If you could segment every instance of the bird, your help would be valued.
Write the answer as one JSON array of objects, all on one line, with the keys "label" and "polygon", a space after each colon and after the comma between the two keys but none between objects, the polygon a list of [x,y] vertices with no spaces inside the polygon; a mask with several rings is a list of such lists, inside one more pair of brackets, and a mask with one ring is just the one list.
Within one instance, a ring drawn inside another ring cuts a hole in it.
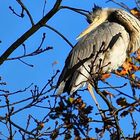
[{"label": "bird", "polygon": [[72,94],[87,84],[92,77],[91,75],[95,75],[100,72],[105,73],[109,73],[119,68],[124,62],[129,55],[130,54],[136,51],[140,48],[140,21],[134,16],[128,12],[123,9],[115,8],[102,8],[96,5],[95,5],[91,12],[87,13],[87,21],[90,25],[77,37],[78,41],[74,47],[73,47],[65,61],[65,65],[61,73],[57,83],[57,95],[67,92],[68,94]]}]

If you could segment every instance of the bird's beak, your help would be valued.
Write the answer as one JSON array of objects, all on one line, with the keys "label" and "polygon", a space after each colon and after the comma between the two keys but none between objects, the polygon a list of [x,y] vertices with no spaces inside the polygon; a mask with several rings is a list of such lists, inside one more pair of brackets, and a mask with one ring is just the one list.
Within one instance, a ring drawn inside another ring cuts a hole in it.
[{"label": "bird's beak", "polygon": [[98,17],[96,17],[93,21],[88,27],[88,28],[81,33],[76,39],[77,40],[81,38],[90,32],[104,22],[107,18],[106,19],[107,15],[104,15],[102,18]]},{"label": "bird's beak", "polygon": [[95,18],[93,21],[86,30],[85,30],[75,39],[77,40],[81,38],[90,32],[102,23],[104,23],[102,22],[106,19],[101,18],[103,19]]},{"label": "bird's beak", "polygon": [[76,39],[77,40],[81,38],[90,32],[95,28],[94,25],[96,23],[92,22],[88,27],[88,28],[83,31]]}]

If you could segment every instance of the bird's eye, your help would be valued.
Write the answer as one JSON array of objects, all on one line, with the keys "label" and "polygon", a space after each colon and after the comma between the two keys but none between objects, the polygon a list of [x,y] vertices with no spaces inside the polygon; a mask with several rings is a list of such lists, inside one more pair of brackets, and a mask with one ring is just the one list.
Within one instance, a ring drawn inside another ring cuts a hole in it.
[{"label": "bird's eye", "polygon": [[95,22],[99,20],[100,18],[100,16],[95,16],[92,20],[92,22]]},{"label": "bird's eye", "polygon": [[99,19],[100,17],[101,16],[96,16],[96,19]]}]

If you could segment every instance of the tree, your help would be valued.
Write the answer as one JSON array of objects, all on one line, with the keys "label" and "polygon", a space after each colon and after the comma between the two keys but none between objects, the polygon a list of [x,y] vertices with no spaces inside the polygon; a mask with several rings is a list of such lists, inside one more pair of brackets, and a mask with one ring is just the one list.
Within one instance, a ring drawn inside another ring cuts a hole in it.
[{"label": "tree", "polygon": [[[118,70],[109,74],[99,75],[92,79],[94,84],[93,85],[96,95],[99,95],[98,103],[97,108],[94,104],[94,102],[90,104],[84,97],[87,96],[87,89],[82,89],[72,95],[64,94],[58,97],[54,93],[56,86],[56,82],[59,74],[59,70],[55,70],[57,63],[56,59],[53,63],[48,61],[46,63],[52,63],[52,69],[55,71],[48,73],[50,78],[42,82],[44,85],[32,83],[32,82],[23,88],[19,88],[15,91],[10,90],[8,87],[8,83],[4,81],[5,77],[1,74],[0,91],[0,100],[1,98],[0,107],[1,111],[0,116],[0,138],[13,139],[19,138],[26,139],[60,139],[58,138],[67,139],[73,139],[77,140],[84,139],[88,140],[106,138],[113,140],[126,139],[124,140],[137,139],[140,137],[140,130],[138,129],[140,124],[138,119],[140,115],[139,103],[140,104],[139,94],[140,82],[139,77],[140,49],[136,53],[132,54]],[[43,6],[41,13],[42,17],[38,20],[35,20],[32,12],[32,8],[26,6],[27,3],[20,0],[16,0],[13,6],[9,6],[10,12],[9,10],[10,15],[18,20],[22,18],[24,23],[29,21],[30,25],[29,29],[19,35],[15,42],[2,52],[0,58],[1,69],[5,66],[7,70],[13,61],[18,65],[18,61],[28,69],[33,68],[33,64],[28,62],[28,60],[35,59],[35,64],[40,63],[37,59],[41,56],[41,63],[44,63],[43,59],[50,55],[54,47],[50,45],[45,45],[47,41],[49,29],[56,34],[71,47],[74,45],[61,32],[50,26],[52,20],[56,22],[55,16],[65,12],[69,10],[79,14],[76,15],[77,18],[85,15],[88,11],[82,9],[66,6],[61,2],[65,2],[62,0],[57,0],[53,4],[52,8],[46,12],[48,7],[48,1],[42,0]],[[140,17],[139,6],[140,2],[136,0],[136,8],[131,9],[124,4],[113,0],[110,1],[114,2],[138,18]],[[41,40],[36,42],[39,44],[37,48],[33,47],[30,50],[28,44],[33,45],[37,43],[30,43],[28,41],[33,41],[31,37],[38,34],[37,38]],[[133,127],[127,130],[131,132],[126,132],[126,126],[124,127],[123,123],[127,123],[128,127]],[[114,79],[120,82],[115,83]],[[1,45],[3,45],[3,40],[1,40]],[[54,43],[55,41],[51,36],[51,38]],[[26,75],[26,79],[28,77],[31,75]],[[10,71],[17,71],[16,70],[8,70]],[[42,78],[46,77],[44,74]],[[62,51],[65,48],[61,48]]]}]

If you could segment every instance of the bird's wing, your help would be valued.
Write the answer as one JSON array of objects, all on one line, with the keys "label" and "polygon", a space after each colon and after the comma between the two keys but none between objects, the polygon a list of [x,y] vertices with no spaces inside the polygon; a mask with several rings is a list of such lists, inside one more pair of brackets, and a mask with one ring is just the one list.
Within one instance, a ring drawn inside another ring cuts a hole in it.
[{"label": "bird's wing", "polygon": [[[93,60],[97,53],[104,44],[104,53],[101,54],[97,57],[102,57],[103,60],[105,55],[107,58],[108,56],[106,55],[110,55],[111,49],[113,54],[116,52],[114,51],[120,51],[119,49],[124,47],[128,47],[129,40],[129,36],[127,32],[125,31],[124,27],[116,23],[105,22],[99,26],[94,30],[93,30],[82,38],[79,41],[71,51],[67,58],[65,62],[65,65],[61,74],[58,81],[58,91],[59,95],[61,92],[72,92],[72,90],[73,86],[79,84],[73,91],[78,88],[80,87],[80,82],[85,79],[79,72],[79,71],[82,72],[88,76],[88,72],[86,72],[85,68],[83,68],[80,66],[86,65],[87,68],[89,64],[89,59],[91,59]],[[117,38],[118,35],[120,35],[118,38],[119,41],[113,42],[112,40],[116,38]],[[122,52],[120,52],[120,55],[121,55]],[[117,54],[118,56],[119,54],[119,53]],[[117,44],[115,43],[118,42]],[[128,48],[124,49],[125,50]],[[117,59],[119,58],[114,58]]]}]

